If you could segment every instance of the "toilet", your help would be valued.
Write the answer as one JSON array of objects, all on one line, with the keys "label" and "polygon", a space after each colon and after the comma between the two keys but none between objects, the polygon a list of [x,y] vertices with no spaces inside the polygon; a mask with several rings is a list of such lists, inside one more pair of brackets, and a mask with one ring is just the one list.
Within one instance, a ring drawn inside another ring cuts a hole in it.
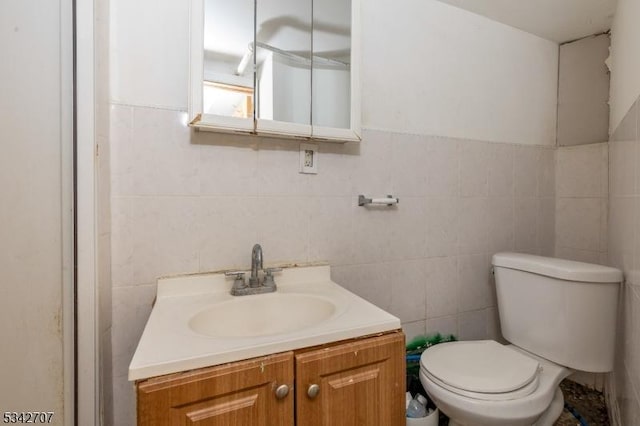
[{"label": "toilet", "polygon": [[613,369],[618,293],[623,276],[620,270],[599,265],[518,253],[498,253],[492,257],[502,335],[510,344],[505,345],[492,340],[450,342],[432,346],[423,353],[420,360],[420,380],[431,399],[450,419],[450,425],[483,426],[551,426],[563,411],[564,399],[558,384],[575,370],[591,372],[608,372]]}]

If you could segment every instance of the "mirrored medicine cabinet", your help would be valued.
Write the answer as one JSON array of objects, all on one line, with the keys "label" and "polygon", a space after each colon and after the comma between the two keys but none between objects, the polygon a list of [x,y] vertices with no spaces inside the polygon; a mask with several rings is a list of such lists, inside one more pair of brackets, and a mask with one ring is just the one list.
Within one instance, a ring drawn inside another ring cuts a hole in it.
[{"label": "mirrored medicine cabinet", "polygon": [[359,24],[360,0],[191,0],[190,81],[189,115],[191,126],[201,130],[247,133],[341,142],[360,140]]}]

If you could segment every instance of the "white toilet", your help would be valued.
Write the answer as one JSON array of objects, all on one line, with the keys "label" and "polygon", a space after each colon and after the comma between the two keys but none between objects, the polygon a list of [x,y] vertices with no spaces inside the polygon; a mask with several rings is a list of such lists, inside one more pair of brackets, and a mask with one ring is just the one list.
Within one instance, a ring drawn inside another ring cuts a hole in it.
[{"label": "white toilet", "polygon": [[420,378],[426,391],[435,403],[451,420],[450,425],[485,426],[552,425],[562,412],[564,400],[558,384],[574,370],[593,372],[607,372],[613,370],[615,331],[619,286],[622,279],[622,272],[614,268],[572,261],[515,253],[500,253],[493,256],[494,270],[502,335],[512,345],[503,345],[492,340],[451,342],[436,345],[426,350],[421,357]]}]

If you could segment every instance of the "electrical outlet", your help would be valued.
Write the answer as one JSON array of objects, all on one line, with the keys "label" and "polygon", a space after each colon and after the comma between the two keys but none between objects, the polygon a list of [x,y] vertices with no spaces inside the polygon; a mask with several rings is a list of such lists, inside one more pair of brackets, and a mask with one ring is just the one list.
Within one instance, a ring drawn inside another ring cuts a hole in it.
[{"label": "electrical outlet", "polygon": [[300,143],[300,173],[309,174],[318,174],[318,146],[312,144]]}]

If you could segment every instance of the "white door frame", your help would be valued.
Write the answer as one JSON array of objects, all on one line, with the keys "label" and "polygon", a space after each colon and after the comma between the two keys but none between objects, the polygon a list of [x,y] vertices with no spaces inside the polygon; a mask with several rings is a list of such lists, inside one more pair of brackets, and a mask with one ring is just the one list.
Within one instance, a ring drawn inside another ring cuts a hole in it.
[{"label": "white door frame", "polygon": [[102,423],[100,406],[100,361],[98,319],[97,241],[97,165],[95,129],[95,25],[94,0],[75,0],[76,48],[75,64],[76,68],[75,86],[76,90],[76,262],[77,269],[76,278],[76,342],[77,354],[76,365],[77,425],[98,425]]},{"label": "white door frame", "polygon": [[61,0],[60,7],[61,103],[60,107],[61,127],[61,189],[62,247],[62,273],[63,363],[63,396],[64,426],[74,425],[75,415],[75,379],[74,296],[74,174],[73,170],[74,158],[74,58],[73,45],[74,41],[73,20],[73,0]]}]

